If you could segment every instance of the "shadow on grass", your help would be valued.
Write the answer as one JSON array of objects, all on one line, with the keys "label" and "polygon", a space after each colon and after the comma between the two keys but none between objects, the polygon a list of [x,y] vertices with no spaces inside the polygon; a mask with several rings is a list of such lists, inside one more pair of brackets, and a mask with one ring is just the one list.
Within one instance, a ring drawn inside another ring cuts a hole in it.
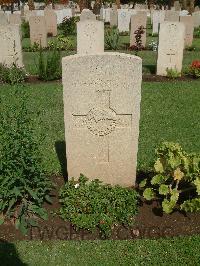
[{"label": "shadow on grass", "polygon": [[147,72],[150,72],[152,74],[156,74],[156,65],[143,65],[143,68],[147,70],[149,71]]},{"label": "shadow on grass", "polygon": [[66,142],[64,141],[56,141],[55,144],[55,149],[60,163],[62,174],[66,183],[68,180],[67,164],[66,149]]},{"label": "shadow on grass", "polygon": [[19,257],[19,256],[16,249],[14,244],[12,243],[10,243],[0,239],[0,265],[5,266],[28,266],[28,264],[23,263]]}]

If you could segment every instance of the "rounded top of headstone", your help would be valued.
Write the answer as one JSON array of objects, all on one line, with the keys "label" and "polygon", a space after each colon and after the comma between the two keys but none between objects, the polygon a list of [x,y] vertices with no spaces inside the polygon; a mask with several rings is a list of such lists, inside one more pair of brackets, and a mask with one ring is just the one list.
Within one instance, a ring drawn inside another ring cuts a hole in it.
[{"label": "rounded top of headstone", "polygon": [[[128,59],[136,61],[141,64],[142,60],[140,57],[133,55],[124,53],[110,52],[102,52],[104,53],[88,54],[78,54],[67,56],[62,58],[62,62],[64,63],[71,60],[87,57],[87,58],[92,57],[90,58],[99,57],[111,57],[115,58],[117,57],[123,59]],[[180,24],[182,24],[181,22]]]},{"label": "rounded top of headstone", "polygon": [[80,21],[89,20],[96,20],[96,16],[91,10],[87,9],[83,9],[80,16]]}]

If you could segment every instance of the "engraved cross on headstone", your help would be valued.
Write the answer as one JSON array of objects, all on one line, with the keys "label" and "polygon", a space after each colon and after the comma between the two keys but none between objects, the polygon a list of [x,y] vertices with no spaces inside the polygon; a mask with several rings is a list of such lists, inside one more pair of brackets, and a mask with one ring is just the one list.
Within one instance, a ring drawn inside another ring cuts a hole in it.
[{"label": "engraved cross on headstone", "polygon": [[166,55],[170,56],[170,63],[172,63],[172,56],[173,56],[177,55],[172,51],[174,50],[170,49],[170,52]]},{"label": "engraved cross on headstone", "polygon": [[83,129],[87,129],[94,135],[99,138],[99,149],[97,152],[96,158],[99,163],[109,163],[109,135],[117,129],[122,128],[127,128],[131,127],[132,119],[132,114],[117,114],[110,106],[110,96],[111,90],[97,90],[96,93],[96,97],[95,106],[86,114],[72,114],[73,118],[74,128],[79,129],[77,130]]}]

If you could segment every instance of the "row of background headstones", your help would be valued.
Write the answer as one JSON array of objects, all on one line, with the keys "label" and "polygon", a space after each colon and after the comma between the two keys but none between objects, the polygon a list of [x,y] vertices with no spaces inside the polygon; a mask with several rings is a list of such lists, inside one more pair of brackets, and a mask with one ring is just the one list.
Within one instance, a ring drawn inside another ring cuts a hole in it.
[{"label": "row of background headstones", "polygon": [[[77,53],[96,53],[104,51],[104,26],[103,22],[96,20],[96,16],[89,10],[85,10],[85,14],[89,13],[88,17],[86,14],[86,19],[80,19],[82,20],[86,20],[86,22],[81,21],[81,22],[77,24]],[[32,43],[39,42],[43,47],[47,46],[47,30],[46,25],[45,16],[30,16],[29,20],[30,24],[30,28],[31,40]],[[134,36],[134,32],[140,25],[144,25],[146,28],[147,13],[142,11],[138,11],[135,15],[132,15],[131,24],[131,32],[130,43],[132,46],[135,42]],[[181,18],[186,26],[187,30],[186,29],[187,34],[190,34],[190,38],[193,34],[193,27],[191,22],[191,27],[188,26],[188,19],[192,17],[190,16],[181,17]],[[167,49],[170,50],[164,54],[168,54],[170,59],[175,53],[176,55],[175,47]],[[53,20],[53,16],[50,20],[50,13],[55,14],[54,10],[48,10],[44,11],[49,13],[47,17],[52,23]],[[177,70],[181,71],[182,63],[177,65]],[[142,40],[144,47],[146,40],[145,33]],[[166,74],[166,67],[165,71],[157,72],[158,73],[164,75]],[[54,16],[54,20],[53,25],[56,26],[56,16]],[[58,32],[53,32],[54,37]],[[12,51],[9,52],[4,54],[12,54]],[[175,63],[169,65],[176,65],[176,60],[174,60]],[[8,56],[9,60],[11,60],[12,56]],[[82,18],[85,16],[83,11]],[[178,25],[176,22],[171,24]],[[182,61],[181,56],[179,61],[183,62]],[[161,42],[159,46],[161,48]],[[23,60],[17,60],[20,62]],[[13,35],[16,36],[17,33]],[[21,58],[21,55],[18,57]],[[172,57],[175,58],[175,56]]]}]

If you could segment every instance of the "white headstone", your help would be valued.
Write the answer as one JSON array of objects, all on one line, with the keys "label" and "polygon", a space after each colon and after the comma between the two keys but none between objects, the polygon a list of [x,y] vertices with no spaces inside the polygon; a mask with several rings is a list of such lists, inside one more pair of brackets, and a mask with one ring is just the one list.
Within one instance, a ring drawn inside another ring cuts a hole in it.
[{"label": "white headstone", "polygon": [[157,66],[157,75],[167,76],[167,68],[170,69],[175,69],[180,72],[181,72],[182,68],[183,52],[184,48],[185,28],[184,24],[179,22],[165,22],[160,24],[159,39],[158,53]]},{"label": "white headstone", "polygon": [[128,9],[120,9],[116,10],[118,11],[118,26],[119,32],[125,32],[129,31],[130,27],[130,19],[131,15]]},{"label": "white headstone", "polygon": [[42,46],[40,47],[47,47],[47,31],[46,22],[44,16],[31,16],[29,19],[30,31],[30,35],[31,45],[34,45],[34,42]]},{"label": "white headstone", "polygon": [[[69,178],[73,177],[78,178],[81,172],[90,179],[100,179],[105,183],[116,184],[127,187],[135,185],[136,173],[139,128],[141,92],[142,70],[142,60],[138,57],[126,54],[116,53],[104,53],[96,55],[75,55],[65,57],[62,62],[63,70],[63,86],[64,108],[65,134],[66,143],[67,165]],[[123,74],[126,73],[126,78]]]},{"label": "white headstone", "polygon": [[199,11],[192,13],[192,14],[194,21],[194,26],[195,28],[200,26],[200,11]]},{"label": "white headstone", "polygon": [[19,25],[0,25],[0,63],[4,64],[10,67],[14,64],[19,67],[23,67],[22,57],[21,38],[20,28]]},{"label": "white headstone", "polygon": [[102,21],[92,20],[85,20],[83,21],[79,21],[77,24],[77,53],[80,54],[91,54],[102,53],[104,50],[104,24]]},{"label": "white headstone", "polygon": [[152,33],[155,34],[153,33],[158,33],[159,28],[159,24],[163,22],[164,22],[165,18],[165,11],[154,10],[156,11],[153,12],[153,19],[152,17],[153,23],[153,29]]}]

